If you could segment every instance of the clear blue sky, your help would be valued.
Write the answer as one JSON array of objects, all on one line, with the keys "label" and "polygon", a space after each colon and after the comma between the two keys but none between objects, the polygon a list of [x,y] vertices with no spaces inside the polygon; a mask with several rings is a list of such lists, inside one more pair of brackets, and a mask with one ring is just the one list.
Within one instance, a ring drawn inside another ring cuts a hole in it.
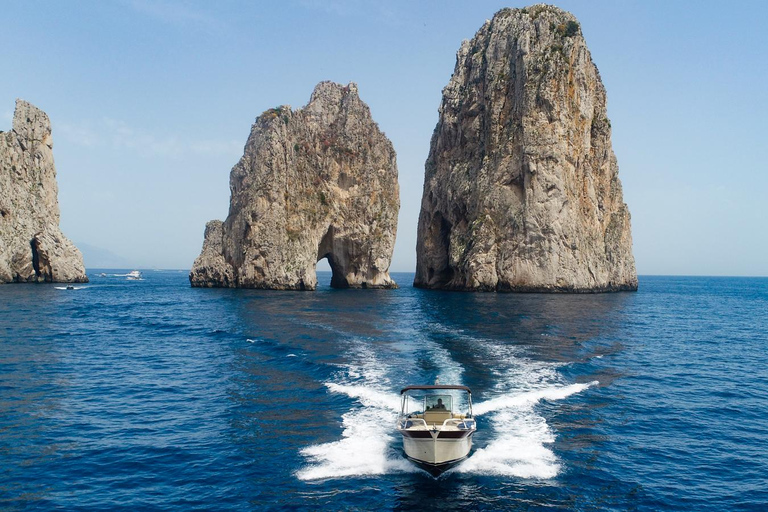
[{"label": "clear blue sky", "polygon": [[[354,82],[398,153],[402,205],[392,271],[414,270],[416,229],[426,159],[443,88],[449,80],[461,40],[470,38],[501,7],[523,7],[528,3],[487,1],[335,1],[231,2],[148,0],[59,2],[30,0],[2,3],[3,50],[0,54],[0,130],[9,130],[15,97],[26,99],[46,111],[52,119],[63,232],[77,243],[108,249],[137,267],[188,268],[201,249],[205,221],[227,217],[229,172],[240,156],[255,116],[278,104],[305,105],[317,81]],[[638,273],[648,274],[768,275],[768,154],[768,2],[582,0],[556,4],[576,15],[608,92],[608,107],[625,199],[630,208]]]}]

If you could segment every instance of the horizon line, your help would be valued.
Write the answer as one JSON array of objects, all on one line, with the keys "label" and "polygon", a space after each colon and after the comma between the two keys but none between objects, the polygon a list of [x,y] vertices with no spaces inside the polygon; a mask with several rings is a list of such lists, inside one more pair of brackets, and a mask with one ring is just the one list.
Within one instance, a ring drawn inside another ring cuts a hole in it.
[{"label": "horizon line", "polygon": [[[725,274],[638,274],[638,278],[643,277],[673,277],[726,278],[768,278],[768,275]],[[115,270],[131,270],[136,269],[140,270],[161,271],[184,271],[189,272],[192,268],[166,268],[154,267],[133,266],[129,267],[86,267],[86,272],[92,271]],[[397,270],[390,271],[390,274],[397,273],[408,273],[415,274],[415,269],[410,271]],[[333,273],[329,270],[317,270],[316,273]]]}]

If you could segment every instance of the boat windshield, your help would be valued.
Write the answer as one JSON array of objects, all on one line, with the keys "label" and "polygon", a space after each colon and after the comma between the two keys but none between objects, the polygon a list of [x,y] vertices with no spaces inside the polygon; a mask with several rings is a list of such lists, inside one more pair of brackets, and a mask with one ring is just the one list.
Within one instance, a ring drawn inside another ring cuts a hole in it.
[{"label": "boat windshield", "polygon": [[425,397],[425,403],[426,407],[425,410],[443,410],[452,411],[452,397],[449,395],[431,395]]},{"label": "boat windshield", "polygon": [[471,404],[469,394],[460,390],[449,390],[442,389],[434,391],[422,390],[409,390],[403,394],[402,413],[404,415],[420,414],[429,411],[446,411],[458,414],[466,414],[471,412]]}]

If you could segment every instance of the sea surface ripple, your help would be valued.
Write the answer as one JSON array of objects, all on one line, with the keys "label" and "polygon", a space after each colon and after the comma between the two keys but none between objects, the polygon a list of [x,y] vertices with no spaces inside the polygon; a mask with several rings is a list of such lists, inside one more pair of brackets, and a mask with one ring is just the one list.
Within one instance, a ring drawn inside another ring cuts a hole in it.
[{"label": "sea surface ripple", "polygon": [[[450,293],[413,289],[413,274],[394,274],[400,290],[332,290],[329,274],[320,274],[321,287],[314,293],[189,288],[186,271],[145,271],[143,281],[128,281],[118,270],[75,289],[51,285],[0,285],[0,510],[765,510],[768,493],[768,278],[641,277],[638,293],[579,295]],[[478,424],[473,453],[466,461],[436,480],[404,459],[395,426],[401,387],[435,381],[471,386]]]}]

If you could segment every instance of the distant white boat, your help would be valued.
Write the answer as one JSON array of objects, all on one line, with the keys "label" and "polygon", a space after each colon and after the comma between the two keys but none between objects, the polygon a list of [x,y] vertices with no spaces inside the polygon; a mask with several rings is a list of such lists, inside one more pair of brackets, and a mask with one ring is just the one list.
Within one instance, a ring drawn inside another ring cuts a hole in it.
[{"label": "distant white boat", "polygon": [[134,270],[126,274],[128,280],[142,280],[142,275],[140,271],[138,270]]}]

